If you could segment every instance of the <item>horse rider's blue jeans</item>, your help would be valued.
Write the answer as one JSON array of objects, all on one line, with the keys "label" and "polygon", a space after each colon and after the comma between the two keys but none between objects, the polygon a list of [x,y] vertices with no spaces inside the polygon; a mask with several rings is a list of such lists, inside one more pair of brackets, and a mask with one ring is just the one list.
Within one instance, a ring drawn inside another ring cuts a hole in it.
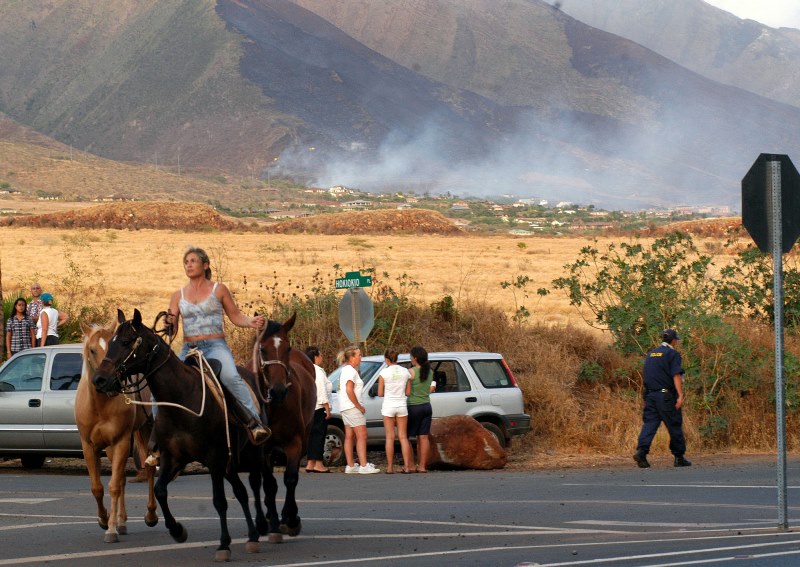
[{"label": "horse rider's blue jeans", "polygon": [[196,348],[202,352],[206,359],[216,359],[221,363],[222,367],[218,378],[245,408],[260,421],[259,413],[254,404],[250,391],[239,374],[232,354],[224,338],[202,340],[184,344],[178,357],[184,361],[190,348]]}]

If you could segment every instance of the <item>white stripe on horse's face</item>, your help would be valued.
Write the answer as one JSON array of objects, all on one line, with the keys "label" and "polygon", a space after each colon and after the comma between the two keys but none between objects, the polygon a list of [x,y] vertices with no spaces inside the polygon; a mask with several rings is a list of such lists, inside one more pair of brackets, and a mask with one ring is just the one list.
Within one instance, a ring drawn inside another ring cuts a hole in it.
[{"label": "white stripe on horse's face", "polygon": [[103,350],[106,351],[108,350],[107,347],[108,346],[106,341],[105,339],[101,337],[98,342]]},{"label": "white stripe on horse's face", "polygon": [[279,347],[281,343],[281,338],[277,336],[274,336],[273,339],[274,346],[277,352],[279,349]]}]

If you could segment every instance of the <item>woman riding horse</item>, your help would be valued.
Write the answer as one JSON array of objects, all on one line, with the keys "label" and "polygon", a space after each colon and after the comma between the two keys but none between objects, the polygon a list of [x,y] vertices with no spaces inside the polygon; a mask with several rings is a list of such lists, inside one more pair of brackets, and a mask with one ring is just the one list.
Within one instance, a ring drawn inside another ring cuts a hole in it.
[{"label": "woman riding horse", "polygon": [[230,321],[240,327],[259,329],[264,328],[265,318],[259,315],[249,317],[241,313],[225,283],[211,282],[210,259],[202,248],[189,247],[183,255],[184,270],[189,280],[185,286],[172,294],[166,322],[171,326],[172,334],[176,333],[179,320],[183,319],[183,345],[179,358],[183,361],[191,348],[199,349],[207,359],[217,359],[222,366],[218,377],[242,407],[233,408],[250,433],[252,443],[259,444],[265,443],[271,433],[262,423],[259,412],[247,387],[238,373],[233,356],[225,340],[223,314],[227,315]]}]

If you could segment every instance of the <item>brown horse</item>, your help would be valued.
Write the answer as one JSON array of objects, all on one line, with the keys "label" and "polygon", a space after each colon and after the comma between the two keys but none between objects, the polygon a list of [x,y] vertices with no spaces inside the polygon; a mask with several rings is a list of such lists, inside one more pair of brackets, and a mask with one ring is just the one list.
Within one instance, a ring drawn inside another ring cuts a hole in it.
[{"label": "brown horse", "polygon": [[[313,364],[303,352],[292,349],[288,335],[296,321],[296,314],[282,324],[269,320],[254,347],[253,367],[263,379],[259,380],[262,396],[269,400],[267,415],[272,435],[266,446],[266,469],[263,481],[268,518],[270,526],[268,542],[277,543],[282,542],[282,532],[294,537],[300,533],[301,523],[295,497],[295,490],[299,480],[298,474],[300,461],[305,455],[316,402],[315,372]],[[277,483],[273,475],[273,460],[270,452],[276,449],[281,450],[286,456],[284,479],[286,494],[279,521],[276,503]],[[251,485],[256,495],[256,509],[260,510],[256,481],[251,477]]]},{"label": "brown horse", "polygon": [[[145,380],[159,405],[154,431],[155,440],[160,452],[160,473],[154,489],[169,534],[178,542],[184,542],[188,536],[186,528],[174,518],[168,503],[168,485],[189,462],[198,461],[209,469],[212,486],[212,501],[220,520],[220,544],[214,556],[217,561],[230,561],[230,536],[227,525],[227,502],[223,480],[228,481],[243,510],[248,530],[247,552],[257,552],[259,535],[267,533],[266,519],[260,509],[254,522],[250,510],[247,491],[238,474],[238,470],[248,470],[251,479],[260,478],[264,469],[264,448],[250,443],[243,426],[230,426],[226,409],[216,385],[207,374],[202,377],[199,370],[182,362],[160,335],[143,324],[140,312],[136,309],[132,320],[126,321],[122,312],[118,310],[119,326],[111,340],[105,357],[95,372],[93,382],[98,390],[112,394],[125,389],[138,388],[138,383]],[[239,372],[253,387],[254,377],[251,372],[240,367]]]},{"label": "brown horse", "polygon": [[[106,326],[94,325],[89,326],[82,322],[81,326],[84,336],[83,358],[84,362],[82,374],[76,393],[75,404],[75,416],[81,440],[83,452],[91,482],[91,490],[97,504],[98,524],[106,530],[104,541],[108,543],[118,542],[118,534],[127,534],[127,513],[125,503],[125,467],[130,453],[132,436],[136,435],[136,443],[141,463],[146,452],[146,442],[139,431],[146,421],[146,416],[140,406],[129,405],[122,396],[109,396],[96,390],[91,381],[94,372],[106,354],[108,343],[114,332],[116,324]],[[158,519],[154,494],[154,467],[147,466],[146,470],[148,486],[148,498],[145,522],[148,526],[156,526]],[[100,453],[104,450],[112,465],[112,473],[109,485],[111,504],[110,515],[104,505],[104,488],[101,480]]]}]

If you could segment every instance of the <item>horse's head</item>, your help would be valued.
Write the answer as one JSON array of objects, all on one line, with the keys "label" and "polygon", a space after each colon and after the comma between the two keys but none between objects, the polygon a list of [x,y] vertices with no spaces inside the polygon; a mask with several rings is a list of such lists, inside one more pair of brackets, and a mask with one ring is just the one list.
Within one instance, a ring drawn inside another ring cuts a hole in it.
[{"label": "horse's head", "polygon": [[83,358],[84,364],[83,375],[89,377],[93,376],[106,354],[109,342],[117,327],[117,322],[114,321],[105,326],[97,324],[87,324],[81,320],[80,327],[83,333]]},{"label": "horse's head", "polygon": [[275,402],[281,402],[287,396],[287,388],[291,386],[291,372],[289,362],[289,354],[291,350],[288,334],[297,319],[294,313],[291,318],[282,324],[269,320],[256,343],[254,355],[255,372],[266,382],[270,399]]},{"label": "horse's head", "polygon": [[132,320],[126,321],[122,311],[118,310],[118,327],[108,343],[107,352],[94,373],[93,383],[98,391],[112,395],[120,393],[126,380],[134,374],[147,374],[153,360],[160,347],[160,342],[154,332],[142,323],[141,313],[136,309]]}]

